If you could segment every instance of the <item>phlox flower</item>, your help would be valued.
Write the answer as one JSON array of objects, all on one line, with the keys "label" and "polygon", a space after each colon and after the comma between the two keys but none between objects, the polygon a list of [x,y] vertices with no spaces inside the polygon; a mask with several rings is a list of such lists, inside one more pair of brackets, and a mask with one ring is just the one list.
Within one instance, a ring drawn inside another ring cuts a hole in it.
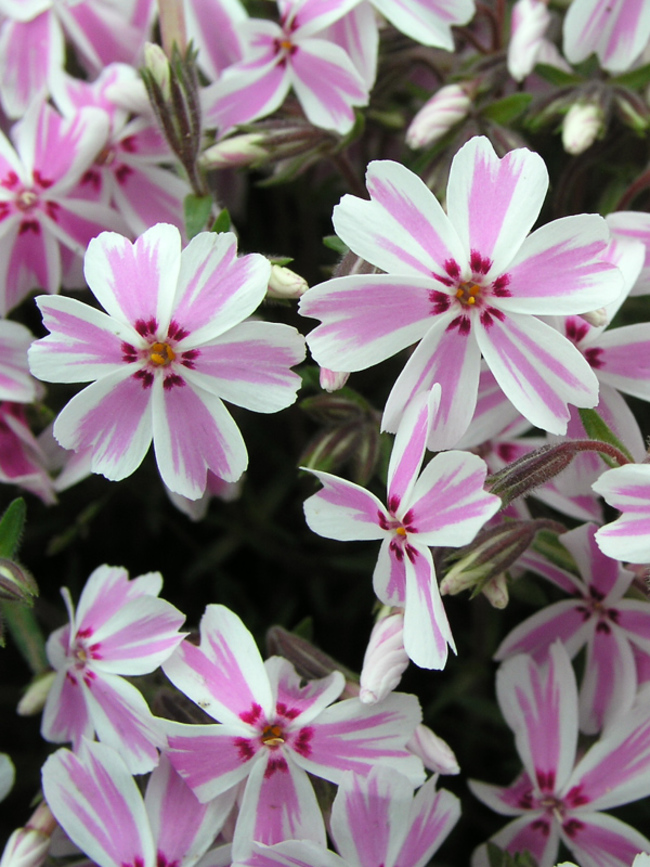
[{"label": "phlox flower", "polygon": [[74,187],[105,145],[108,132],[108,119],[103,113],[89,107],[68,118],[63,118],[48,104],[36,101],[31,105],[24,118],[12,128],[11,135],[15,148],[0,132],[0,314],[4,315],[19,303],[29,291],[37,287],[51,293],[57,293],[74,259],[83,254],[90,239],[105,229],[121,229],[124,224],[120,217],[106,205],[84,201],[74,195]]},{"label": "phlox flower", "polygon": [[56,502],[54,486],[48,472],[49,462],[47,455],[32,432],[27,421],[24,405],[0,400],[0,482],[18,485],[37,496],[46,504],[52,504]]},{"label": "phlox flower", "polygon": [[163,667],[171,681],[219,724],[195,725],[167,722],[168,747],[166,753],[174,767],[203,803],[240,784],[243,791],[233,844],[235,850],[254,841],[272,844],[287,839],[308,839],[325,846],[325,828],[308,773],[339,784],[348,770],[367,776],[376,765],[405,774],[414,786],[423,781],[422,763],[404,747],[420,719],[420,709],[416,697],[393,693],[383,702],[368,708],[356,698],[334,703],[344,689],[345,677],[336,670],[325,678],[304,684],[290,662],[278,656],[263,662],[252,637],[239,618],[224,606],[209,605],[202,619],[200,648],[185,641]]},{"label": "phlox flower", "polygon": [[153,440],[157,463],[163,480],[170,490],[194,500],[205,492],[208,469],[229,482],[239,478],[247,466],[247,451],[240,432],[221,399],[261,412],[275,412],[293,403],[300,380],[289,368],[303,359],[305,342],[295,329],[281,324],[245,320],[264,299],[270,270],[269,261],[256,253],[236,258],[236,238],[231,234],[201,233],[181,252],[181,237],[177,227],[158,223],[133,243],[118,234],[105,233],[90,243],[85,259],[85,277],[106,314],[68,297],[37,299],[50,335],[36,342],[30,349],[31,371],[42,380],[62,382],[94,381],[71,400],[54,422],[54,435],[64,448],[82,451],[92,448],[92,470],[114,480],[125,478],[139,466]]},{"label": "phlox flower", "polygon": [[561,536],[560,541],[573,557],[579,572],[578,576],[558,567],[533,551],[528,552],[520,559],[519,564],[539,574],[569,594],[572,598],[551,604],[518,625],[501,643],[495,654],[496,660],[504,660],[518,653],[529,653],[539,662],[543,660],[552,642],[560,638],[572,658],[587,644],[586,665],[579,696],[580,729],[589,734],[598,733],[616,714],[628,712],[634,701],[638,684],[635,653],[650,661],[650,607],[646,602],[623,598],[635,575],[601,552],[595,540],[596,525],[586,524]]},{"label": "phlox flower", "polygon": [[278,0],[280,23],[259,19],[249,19],[237,27],[243,43],[243,59],[224,70],[219,80],[204,93],[205,123],[217,126],[222,136],[235,126],[272,113],[280,107],[292,87],[309,121],[315,125],[345,134],[353,127],[354,119],[353,106],[367,104],[368,92],[366,84],[349,56],[341,46],[325,38],[322,32],[352,9],[359,0]]},{"label": "phlox flower", "polygon": [[84,740],[78,755],[62,748],[50,756],[43,766],[42,777],[45,797],[57,821],[71,840],[99,867],[191,867],[204,855],[219,832],[232,807],[233,797],[223,794],[207,804],[200,804],[163,755],[149,780],[144,798],[120,754],[106,745]]},{"label": "phlox flower", "polygon": [[0,97],[4,111],[10,117],[21,117],[34,99],[46,97],[56,84],[62,73],[65,59],[65,37],[69,37],[77,50],[79,58],[92,72],[97,73],[107,64],[118,61],[129,63],[136,62],[150,24],[153,0],[0,0],[0,13],[6,18],[0,29]]},{"label": "phlox flower", "polygon": [[338,855],[324,849],[316,843],[303,840],[288,841],[271,846],[253,844],[246,858],[234,852],[234,867],[320,867],[368,867],[373,864],[388,867],[424,867],[455,825],[460,815],[460,801],[447,790],[436,791],[435,777],[421,787],[414,796],[412,783],[401,774],[379,766],[372,769],[366,778],[350,772],[344,774],[332,806],[330,830]]},{"label": "phlox flower", "polygon": [[135,676],[151,673],[172,653],[184,636],[178,630],[186,618],[173,605],[157,597],[162,587],[162,576],[158,573],[150,573],[130,580],[125,569],[103,565],[94,571],[84,587],[76,611],[67,588],[61,590],[68,610],[69,623],[51,634],[46,645],[47,656],[56,674],[45,704],[41,732],[46,740],[57,742],[71,741],[75,750],[79,748],[83,738],[92,738],[95,732],[101,741],[118,750],[132,773],[142,773],[157,765],[158,758],[157,747],[164,745],[164,735],[139,691],[121,676]]},{"label": "phlox flower", "polygon": [[[646,693],[628,714],[615,720],[576,764],[578,725],[578,697],[574,673],[563,645],[558,641],[551,647],[546,663],[539,665],[529,656],[523,654],[506,661],[497,674],[497,698],[506,721],[514,733],[516,745],[525,769],[509,788],[471,781],[470,787],[474,795],[498,813],[517,817],[490,839],[511,853],[528,850],[540,867],[550,867],[556,862],[560,840],[570,850],[582,867],[628,867],[637,852],[649,849],[650,841],[624,822],[600,811],[646,797],[650,792],[650,693]],[[473,854],[472,867],[488,867],[487,847],[482,846]]]},{"label": "phlox flower", "polygon": [[374,591],[384,604],[404,607],[404,647],[409,657],[420,667],[441,669],[445,667],[449,646],[455,647],[439,591],[430,546],[461,546],[469,543],[481,527],[500,508],[500,499],[483,490],[487,467],[480,457],[457,451],[436,455],[418,477],[430,433],[436,422],[435,412],[440,389],[436,386],[430,396],[421,394],[410,405],[398,430],[389,464],[387,487],[387,507],[372,493],[357,485],[324,472],[312,471],[325,488],[305,501],[304,507],[307,524],[319,535],[344,541],[379,539],[382,543],[373,578]]},{"label": "phlox flower", "polygon": [[158,222],[168,222],[183,228],[183,200],[190,191],[189,183],[162,166],[174,161],[169,147],[152,114],[129,118],[129,112],[111,98],[114,92],[122,96],[130,91],[137,91],[142,84],[135,68],[122,64],[110,64],[94,82],[90,83],[65,75],[55,89],[54,100],[64,116],[72,116],[85,107],[99,108],[108,115],[109,127],[107,140],[91,166],[84,172],[73,192],[78,197],[109,204],[119,212],[134,235],[140,234]]},{"label": "phlox flower", "polygon": [[629,69],[638,58],[650,40],[650,6],[642,0],[573,0],[566,14],[563,27],[564,52],[570,63],[579,63],[593,53],[597,55],[602,67],[613,74]]},{"label": "phlox flower", "polygon": [[598,529],[595,538],[600,548],[607,556],[627,562],[645,564],[650,562],[650,464],[628,464],[605,472],[592,486],[593,490],[602,496],[608,504],[619,510],[622,514],[614,521]]},{"label": "phlox flower", "polygon": [[621,290],[621,274],[604,256],[609,235],[605,221],[597,215],[576,215],[557,220],[528,235],[542,205],[548,184],[547,169],[538,154],[518,148],[499,160],[487,138],[474,137],[454,156],[447,191],[447,216],[424,182],[403,166],[390,161],[373,161],[366,172],[370,201],[346,195],[334,210],[333,223],[339,237],[359,256],[388,273],[337,277],[309,290],[300,301],[300,313],[322,322],[307,338],[314,357],[324,367],[354,371],[364,369],[420,341],[390,393],[382,421],[383,429],[394,431],[413,396],[439,382],[442,386],[442,405],[427,445],[434,450],[453,447],[468,427],[476,404],[481,354],[510,401],[533,424],[554,433],[564,433],[569,415],[567,404],[592,407],[597,401],[597,379],[587,362],[568,341],[536,316],[540,314],[571,314],[596,309],[614,300]]}]

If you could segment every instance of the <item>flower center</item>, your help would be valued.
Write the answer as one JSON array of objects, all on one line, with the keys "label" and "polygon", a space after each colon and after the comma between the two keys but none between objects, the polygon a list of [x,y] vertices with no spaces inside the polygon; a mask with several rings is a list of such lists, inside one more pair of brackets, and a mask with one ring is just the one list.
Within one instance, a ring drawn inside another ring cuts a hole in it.
[{"label": "flower center", "polygon": [[176,358],[176,354],[173,350],[170,345],[166,343],[156,342],[151,345],[149,353],[149,358],[152,363],[158,366],[169,366]]},{"label": "flower center", "polygon": [[106,146],[100,153],[95,160],[96,165],[108,166],[111,165],[114,161],[116,157],[115,149],[110,146]]},{"label": "flower center", "polygon": [[263,728],[261,739],[266,746],[273,747],[279,746],[284,743],[283,733],[281,727],[277,725],[268,725]]},{"label": "flower center", "polygon": [[467,281],[460,284],[455,294],[457,299],[460,301],[463,306],[470,307],[475,305],[481,292],[481,286],[471,281]]},{"label": "flower center", "polygon": [[23,212],[30,212],[38,202],[38,194],[32,190],[24,190],[16,197],[16,207]]}]

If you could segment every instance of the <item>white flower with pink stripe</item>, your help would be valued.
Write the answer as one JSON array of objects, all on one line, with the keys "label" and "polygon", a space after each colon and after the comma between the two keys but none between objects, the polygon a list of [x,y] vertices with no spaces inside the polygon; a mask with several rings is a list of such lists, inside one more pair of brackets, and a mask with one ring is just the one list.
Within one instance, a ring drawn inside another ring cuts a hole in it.
[{"label": "white flower with pink stripe", "polygon": [[597,55],[603,68],[614,73],[621,72],[631,67],[646,47],[650,39],[650,5],[642,0],[573,0],[566,14],[563,29],[565,55],[573,64],[580,63],[593,53]]},{"label": "white flower with pink stripe", "polygon": [[645,564],[650,563],[650,464],[629,464],[606,471],[592,486],[593,490],[604,498],[607,503],[622,512],[619,518],[599,529],[595,537],[600,549],[608,556],[626,562]]},{"label": "white flower with pink stripe", "polygon": [[434,450],[453,447],[467,429],[476,406],[481,354],[508,398],[530,422],[553,433],[564,434],[569,416],[568,405],[595,406],[599,384],[588,363],[569,342],[536,316],[540,315],[581,313],[604,306],[615,299],[622,289],[622,277],[605,255],[609,232],[605,221],[595,214],[561,218],[528,234],[538,216],[548,187],[548,175],[542,158],[522,147],[499,160],[487,138],[475,137],[454,156],[447,191],[447,215],[425,184],[404,166],[387,160],[370,163],[366,179],[371,201],[346,195],[334,210],[335,232],[355,253],[387,273],[338,277],[309,290],[300,301],[300,313],[323,322],[307,338],[313,355],[321,366],[352,371],[363,370],[420,341],[390,394],[383,416],[383,428],[395,432],[406,407],[415,395],[438,382],[442,385],[441,408],[427,445]]},{"label": "white flower with pink stripe", "polygon": [[265,297],[271,264],[257,253],[237,258],[234,234],[201,233],[181,252],[180,232],[174,226],[158,223],[133,243],[118,234],[105,233],[90,243],[85,260],[85,277],[106,314],[71,298],[37,298],[49,335],[30,347],[30,363],[33,374],[46,381],[69,382],[95,380],[67,404],[54,423],[54,435],[65,449],[92,451],[92,470],[114,480],[124,479],[139,466],[153,440],[159,471],[168,489],[191,499],[199,499],[205,491],[209,469],[227,481],[236,481],[247,467],[247,451],[240,432],[221,399],[266,414],[291,405],[301,379],[289,369],[304,358],[304,340],[294,328],[285,325],[246,320]]},{"label": "white flower with pink stripe", "polygon": [[307,839],[325,846],[325,828],[308,773],[339,784],[348,770],[366,776],[378,765],[405,774],[414,786],[423,781],[422,763],[404,747],[420,720],[421,712],[416,697],[393,693],[385,701],[368,708],[356,698],[335,703],[346,683],[338,670],[323,679],[303,684],[290,662],[277,656],[263,662],[252,637],[239,618],[225,606],[209,605],[202,619],[200,648],[185,641],[163,667],[166,674],[177,687],[221,724],[195,725],[167,722],[168,758],[202,803],[246,781],[234,838],[235,851],[255,840],[269,845],[288,839]]},{"label": "white flower with pink stripe", "polygon": [[383,603],[404,608],[403,647],[411,659],[420,667],[442,669],[446,663],[449,645],[456,650],[438,587],[430,546],[460,546],[470,543],[485,522],[495,514],[501,503],[499,498],[483,490],[488,467],[479,457],[458,451],[436,455],[418,477],[425,452],[426,442],[435,423],[435,414],[441,388],[435,386],[430,396],[419,394],[408,409],[397,433],[389,465],[387,507],[372,493],[357,485],[324,472],[312,471],[325,488],[304,502],[307,523],[318,535],[343,541],[360,540],[383,540],[373,578],[375,592]]},{"label": "white flower with pink stripe", "polygon": [[103,565],[92,573],[80,597],[76,612],[67,588],[61,588],[71,622],[50,635],[46,647],[48,660],[57,673],[45,703],[41,733],[45,739],[59,743],[70,741],[77,750],[84,738],[91,739],[95,732],[101,741],[118,750],[133,774],[151,770],[158,762],[157,747],[164,745],[164,734],[138,689],[121,676],[136,676],[151,673],[173,652],[184,636],[178,630],[184,622],[184,615],[169,603],[157,597],[162,587],[162,576],[158,573],[150,573],[130,580],[125,569]]}]

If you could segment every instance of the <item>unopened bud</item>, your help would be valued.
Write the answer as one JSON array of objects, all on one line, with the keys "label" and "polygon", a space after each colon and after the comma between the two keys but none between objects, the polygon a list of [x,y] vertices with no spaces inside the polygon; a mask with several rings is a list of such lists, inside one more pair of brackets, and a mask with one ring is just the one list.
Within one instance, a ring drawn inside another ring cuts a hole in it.
[{"label": "unopened bud", "polygon": [[504,609],[507,605],[509,600],[509,596],[506,577],[505,573],[502,572],[483,585],[481,591],[486,597],[492,606],[497,609]]},{"label": "unopened bud", "polygon": [[564,119],[562,126],[562,140],[565,151],[572,155],[578,155],[587,150],[604,131],[604,114],[600,106],[595,103],[575,103],[569,110]]},{"label": "unopened bud", "polygon": [[545,0],[518,0],[512,8],[511,27],[511,36],[508,48],[507,61],[508,70],[513,78],[517,81],[521,81],[531,73],[538,61],[539,55],[551,18]]},{"label": "unopened bud", "polygon": [[0,861],[0,867],[40,867],[47,855],[49,848],[51,835],[56,827],[56,822],[47,804],[42,803],[36,810],[25,827],[15,830],[10,837],[6,845]]},{"label": "unopened bud", "polygon": [[415,755],[419,757],[427,769],[445,775],[459,774],[460,770],[455,754],[446,742],[438,736],[428,727],[419,723],[410,739],[406,744],[406,748]]},{"label": "unopened bud", "polygon": [[596,310],[581,314],[579,316],[594,327],[601,327],[608,324],[609,320],[606,309],[603,307]]},{"label": "unopened bud", "polygon": [[14,561],[4,558],[0,558],[0,599],[13,602],[19,602],[32,605],[32,597],[37,596],[39,592],[37,584],[29,573]]},{"label": "unopened bud", "polygon": [[21,716],[31,716],[41,712],[44,706],[48,695],[56,676],[56,672],[50,671],[38,676],[30,683],[17,706],[17,713]]},{"label": "unopened bud", "polygon": [[309,287],[305,279],[290,269],[286,267],[278,265],[272,265],[270,278],[267,290],[267,297],[286,299],[295,299],[299,298],[306,292]]},{"label": "unopened bud", "polygon": [[320,367],[319,380],[321,388],[330,393],[331,393],[340,389],[345,385],[349,377],[349,372],[334,371],[326,368]]},{"label": "unopened bud", "polygon": [[151,75],[153,79],[158,86],[163,97],[167,101],[171,98],[170,77],[170,66],[169,61],[165,53],[161,47],[154,43],[146,42],[144,48],[144,62],[145,68]]},{"label": "unopened bud", "polygon": [[247,133],[223,139],[204,151],[199,160],[199,165],[206,170],[214,170],[248,166],[265,159],[268,155],[267,150],[261,146],[263,139],[258,133]]},{"label": "unopened bud", "polygon": [[413,119],[406,132],[406,144],[413,149],[421,148],[433,143],[441,138],[455,125],[464,119],[470,111],[472,104],[472,100],[468,94],[467,87],[459,84],[451,84],[442,87],[420,110]]},{"label": "unopened bud", "polygon": [[403,635],[404,623],[403,611],[399,611],[383,617],[374,625],[365,654],[361,674],[359,699],[366,704],[373,704],[382,700],[397,687],[410,661],[404,649]]}]

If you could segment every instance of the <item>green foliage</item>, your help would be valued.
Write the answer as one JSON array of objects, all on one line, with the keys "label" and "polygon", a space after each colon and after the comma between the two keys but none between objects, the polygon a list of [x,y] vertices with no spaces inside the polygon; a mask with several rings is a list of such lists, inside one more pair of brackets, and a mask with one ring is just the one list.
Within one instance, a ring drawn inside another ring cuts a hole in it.
[{"label": "green foliage", "polygon": [[212,211],[213,201],[211,196],[200,196],[190,193],[185,197],[184,204],[184,220],[186,229],[186,233],[189,239],[194,237],[201,232],[206,230]]},{"label": "green foliage", "polygon": [[23,498],[17,498],[11,502],[0,520],[0,557],[10,559],[14,558],[17,553],[23,535],[26,517],[26,506]]},{"label": "green foliage", "polygon": [[[634,459],[625,445],[619,439],[609,427],[595,409],[585,408],[580,408],[579,411],[581,420],[587,434],[591,439],[610,444],[620,451],[627,457],[630,462],[634,462]],[[620,464],[606,454],[601,454],[602,459],[611,467],[616,467]]]},{"label": "green foliage", "polygon": [[537,867],[537,862],[527,850],[523,852],[518,852],[513,855],[506,851],[501,849],[491,841],[488,841],[487,846],[490,867]]},{"label": "green foliage", "polygon": [[519,118],[525,112],[532,101],[533,97],[531,93],[520,92],[509,95],[495,102],[489,104],[483,108],[482,113],[484,117],[497,123],[504,125],[510,124]]},{"label": "green foliage", "polygon": [[217,233],[229,232],[231,228],[231,219],[230,214],[227,208],[223,208],[215,220],[211,228],[211,231]]}]

